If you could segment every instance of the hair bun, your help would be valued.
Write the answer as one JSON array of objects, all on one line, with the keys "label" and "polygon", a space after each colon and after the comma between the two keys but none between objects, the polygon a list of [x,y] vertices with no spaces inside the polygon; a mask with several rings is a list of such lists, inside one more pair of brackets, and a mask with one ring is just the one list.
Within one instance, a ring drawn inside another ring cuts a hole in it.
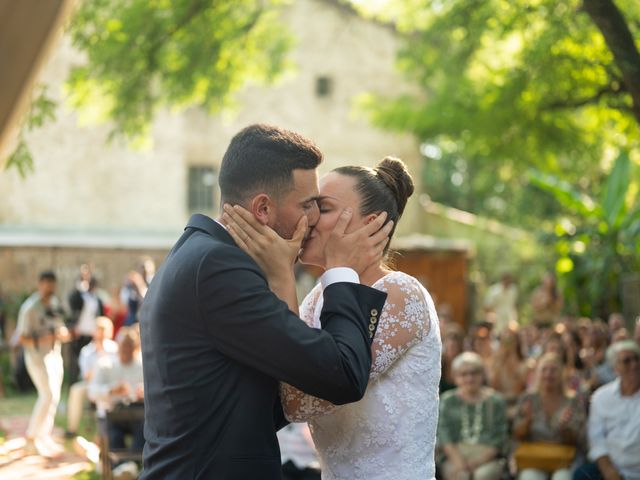
[{"label": "hair bun", "polygon": [[398,214],[402,215],[408,199],[414,193],[414,184],[411,176],[408,171],[404,162],[397,157],[387,156],[374,169],[377,175],[392,192],[396,200],[398,208]]}]

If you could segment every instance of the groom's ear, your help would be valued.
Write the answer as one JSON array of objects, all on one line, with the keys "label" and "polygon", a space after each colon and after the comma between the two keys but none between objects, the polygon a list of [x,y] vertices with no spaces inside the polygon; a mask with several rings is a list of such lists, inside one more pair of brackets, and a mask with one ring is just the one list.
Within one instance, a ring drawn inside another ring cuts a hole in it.
[{"label": "groom's ear", "polygon": [[273,203],[269,195],[262,193],[257,195],[251,200],[250,209],[251,212],[258,221],[264,225],[269,224],[270,217],[273,216]]}]

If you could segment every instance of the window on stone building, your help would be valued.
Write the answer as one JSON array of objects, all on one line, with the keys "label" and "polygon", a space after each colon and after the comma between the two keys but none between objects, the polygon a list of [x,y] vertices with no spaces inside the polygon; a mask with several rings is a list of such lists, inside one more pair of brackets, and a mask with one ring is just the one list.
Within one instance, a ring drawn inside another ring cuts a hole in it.
[{"label": "window on stone building", "polygon": [[316,96],[321,98],[330,96],[332,92],[333,86],[332,78],[328,76],[317,76],[316,79]]},{"label": "window on stone building", "polygon": [[216,204],[217,175],[213,166],[190,166],[188,174],[188,208],[190,212],[216,213],[214,211]]}]

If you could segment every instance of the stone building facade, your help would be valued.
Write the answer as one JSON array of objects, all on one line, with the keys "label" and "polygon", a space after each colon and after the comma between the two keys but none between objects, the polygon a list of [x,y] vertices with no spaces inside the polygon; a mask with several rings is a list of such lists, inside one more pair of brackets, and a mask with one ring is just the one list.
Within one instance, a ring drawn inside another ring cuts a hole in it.
[{"label": "stone building facade", "polygon": [[[0,282],[6,291],[29,289],[34,285],[35,267],[47,263],[61,271],[72,271],[69,264],[100,258],[95,267],[109,285],[120,280],[108,265],[111,259],[132,258],[149,250],[159,257],[178,235],[193,211],[204,211],[213,215],[217,213],[216,173],[223,154],[232,136],[246,125],[257,122],[268,122],[295,130],[315,140],[326,156],[320,172],[345,164],[373,165],[386,155],[393,154],[406,161],[416,180],[420,179],[420,157],[417,144],[411,136],[387,133],[373,127],[355,105],[356,97],[365,92],[398,93],[409,88],[394,67],[399,41],[393,29],[363,18],[336,0],[297,0],[283,10],[283,20],[297,41],[291,55],[295,69],[273,86],[247,86],[238,96],[238,110],[213,117],[195,108],[181,113],[161,112],[154,122],[152,130],[153,147],[145,151],[136,151],[121,142],[107,143],[109,126],[89,124],[64,105],[63,86],[70,67],[83,61],[82,55],[73,49],[66,37],[43,69],[41,81],[48,86],[48,93],[60,101],[56,121],[27,135],[28,143],[33,153],[35,170],[23,180],[15,170],[0,173]],[[409,233],[418,210],[415,198],[399,228],[398,235]],[[44,253],[46,249],[69,252],[63,256]]]}]

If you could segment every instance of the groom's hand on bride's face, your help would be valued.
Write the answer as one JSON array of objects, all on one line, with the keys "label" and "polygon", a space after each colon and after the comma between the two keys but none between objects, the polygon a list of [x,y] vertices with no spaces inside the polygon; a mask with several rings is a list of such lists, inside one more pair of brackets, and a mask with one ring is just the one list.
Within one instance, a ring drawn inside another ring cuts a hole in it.
[{"label": "groom's hand on bride's face", "polygon": [[363,272],[366,268],[382,259],[384,249],[389,240],[389,235],[393,227],[393,220],[386,223],[387,213],[383,212],[366,225],[350,233],[345,233],[353,215],[352,209],[348,208],[342,212],[336,225],[330,236],[325,249],[326,268],[343,267],[350,267],[359,273]]}]

